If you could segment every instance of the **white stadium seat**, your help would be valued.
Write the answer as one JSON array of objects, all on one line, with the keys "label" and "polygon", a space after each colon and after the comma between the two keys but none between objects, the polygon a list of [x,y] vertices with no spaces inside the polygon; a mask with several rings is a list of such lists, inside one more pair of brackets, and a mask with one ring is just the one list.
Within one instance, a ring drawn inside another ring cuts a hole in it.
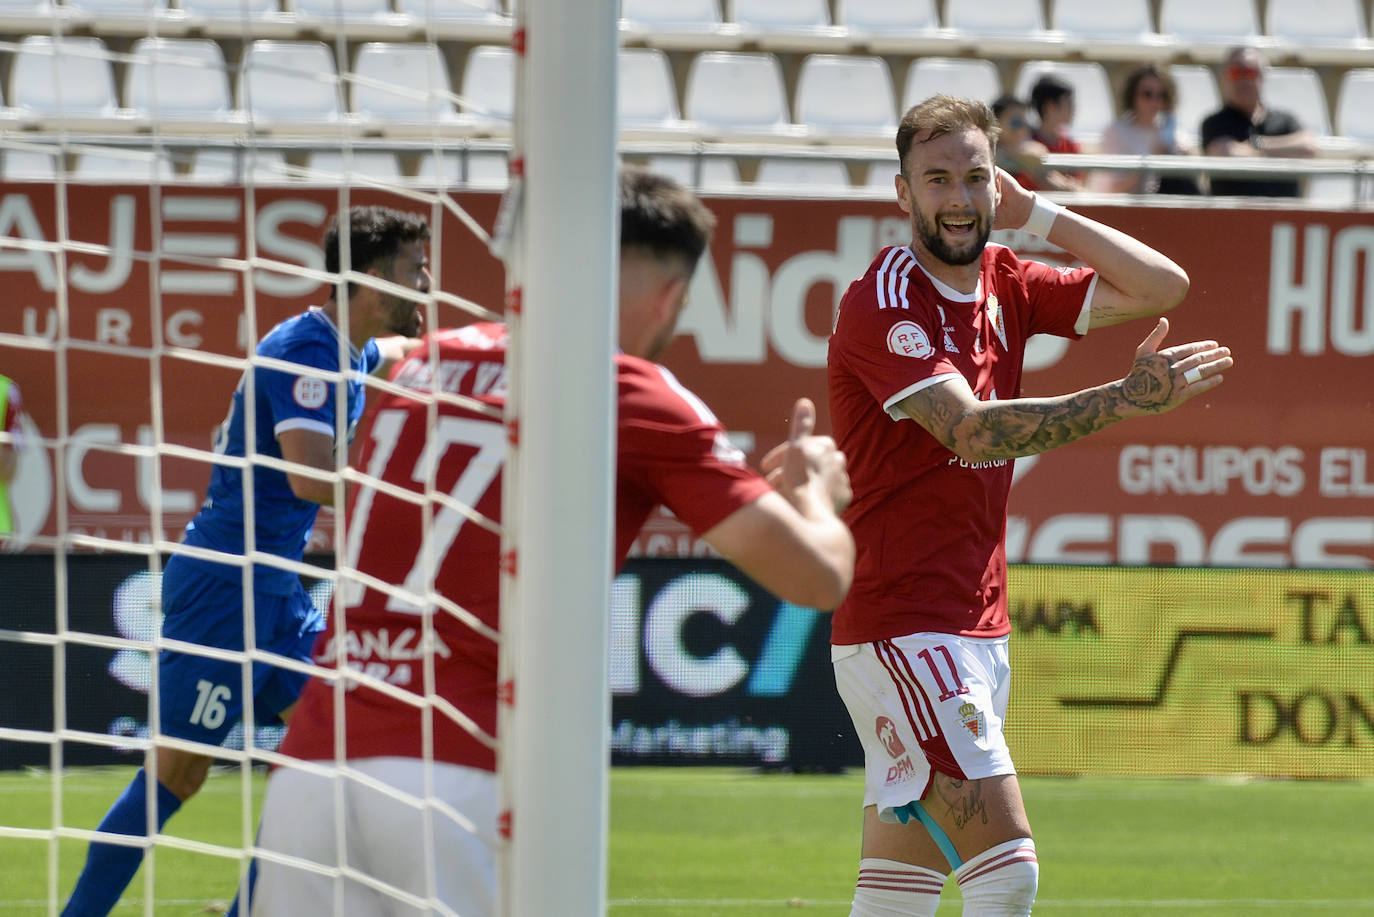
[{"label": "white stadium seat", "polygon": [[45,116],[63,118],[98,118],[113,117],[118,114],[113,75],[106,46],[100,39],[92,37],[67,37],[56,39],[42,35],[31,35],[22,39],[13,56],[10,78],[9,104],[20,111]]},{"label": "white stadium seat", "polygon": [[975,2],[955,0],[946,4],[945,26],[975,35],[1013,35],[1026,37],[1044,30],[1044,22],[1041,10],[1040,0],[979,0]]},{"label": "white stadium seat", "polygon": [[21,180],[55,180],[58,172],[58,163],[61,158],[61,153],[55,149],[53,153],[48,153],[31,150],[10,150],[0,151],[0,177],[8,181]]},{"label": "white stadium seat", "polygon": [[365,119],[383,122],[416,122],[449,121],[457,119],[448,72],[439,48],[436,44],[418,43],[369,42],[362,45],[355,60],[351,96],[351,111]]},{"label": "white stadium seat", "polygon": [[1267,32],[1271,37],[1292,43],[1301,52],[1301,45],[1317,43],[1344,43],[1365,38],[1367,33],[1360,0],[1269,0],[1267,10]]},{"label": "white stadium seat", "polygon": [[135,42],[125,71],[124,96],[128,107],[138,114],[163,119],[225,120],[237,117],[231,101],[226,64],[220,45],[210,39],[173,39],[144,37]]},{"label": "white stadium seat", "polygon": [[507,20],[502,10],[500,0],[397,0],[397,12],[421,20],[452,21],[466,21],[478,23],[501,23]]},{"label": "white stadium seat", "polygon": [[351,157],[346,157],[343,150],[332,149],[312,152],[307,160],[308,180],[316,182],[332,182],[337,183],[339,179],[357,176],[394,183],[403,178],[394,153],[378,150],[353,150]]},{"label": "white stadium seat", "polygon": [[1319,138],[1331,137],[1331,124],[1328,105],[1320,79],[1315,69],[1301,67],[1270,67],[1265,70],[1262,87],[1262,96],[1267,107],[1288,112],[1297,118],[1301,125]]},{"label": "white stadium seat", "polygon": [[830,25],[828,0],[733,0],[733,21],[743,27],[764,30],[823,28]]},{"label": "white stadium seat", "polygon": [[672,127],[680,125],[681,120],[670,62],[662,50],[654,48],[623,48],[619,51],[618,84],[618,123],[620,127]]},{"label": "white stadium seat", "polygon": [[1015,92],[1018,97],[1028,101],[1032,87],[1041,76],[1052,73],[1074,87],[1075,115],[1070,131],[1072,137],[1087,145],[1094,144],[1116,115],[1110,83],[1103,65],[1093,62],[1042,61],[1024,62],[1018,73]]},{"label": "white stadium seat", "polygon": [[933,0],[838,0],[837,22],[859,32],[883,33],[928,32],[936,30],[941,26]]},{"label": "white stadium seat", "polygon": [[168,7],[167,0],[69,0],[67,6],[75,12],[85,13],[109,18],[150,18],[160,12],[165,12]]},{"label": "white stadium seat", "polygon": [[297,15],[332,21],[367,21],[386,17],[391,14],[390,4],[389,0],[291,0],[292,9]]},{"label": "white stadium seat", "polygon": [[1185,43],[1192,42],[1237,45],[1253,43],[1260,32],[1254,0],[1161,0],[1159,32]]},{"label": "white stadium seat", "polygon": [[932,95],[945,94],[981,100],[989,104],[1002,94],[1001,77],[995,64],[988,60],[960,58],[924,57],[913,61],[908,70],[902,97],[902,113]]},{"label": "white stadium seat", "polygon": [[1346,72],[1342,79],[1336,110],[1336,129],[1341,136],[1362,144],[1374,145],[1374,68],[1356,68]]},{"label": "white stadium seat", "polygon": [[670,177],[687,187],[702,191],[737,190],[740,185],[739,169],[735,161],[728,157],[698,157],[687,155],[662,154],[650,157],[645,166],[650,170]]},{"label": "white stadium seat", "polygon": [[885,191],[895,195],[895,186],[894,177],[900,170],[900,164],[894,155],[892,159],[876,160],[868,164],[865,178],[864,187],[870,189]]},{"label": "white stadium seat", "polygon": [[848,171],[844,163],[836,160],[788,158],[764,158],[759,164],[754,185],[778,190],[816,188],[835,190],[848,189],[850,185]]},{"label": "white stadium seat", "polygon": [[1201,123],[1206,117],[1219,109],[1221,104],[1217,80],[1211,68],[1204,65],[1190,65],[1176,64],[1169,67],[1169,72],[1176,85],[1177,95],[1175,106],[1176,134],[1180,142],[1187,147],[1197,147]]},{"label": "white stadium seat", "polygon": [[895,94],[889,69],[883,58],[853,55],[812,54],[803,61],[797,84],[797,122],[813,130],[835,134],[868,135],[890,139],[896,129]]},{"label": "white stadium seat", "polygon": [[270,17],[280,15],[280,6],[277,0],[180,0],[180,7],[188,17],[195,18],[238,20],[245,16],[252,18]]},{"label": "white stadium seat", "polygon": [[472,119],[510,124],[514,106],[514,59],[512,50],[505,46],[483,45],[470,49],[465,65],[461,91],[464,115]]},{"label": "white stadium seat", "polygon": [[638,26],[668,30],[714,30],[722,24],[721,10],[718,0],[622,0],[621,18]]},{"label": "white stadium seat", "polygon": [[320,41],[281,41],[261,39],[251,43],[245,54],[238,87],[239,104],[254,122],[273,123],[336,121],[343,116],[333,49]]},{"label": "white stadium seat", "polygon": [[767,133],[784,131],[791,126],[781,65],[772,53],[722,52],[702,52],[693,61],[688,74],[685,93],[685,115],[691,122],[726,133]]},{"label": "white stadium seat", "polygon": [[203,149],[196,152],[188,178],[192,182],[211,184],[233,183],[247,181],[262,183],[281,183],[288,180],[288,168],[284,152],[269,150],[257,150],[242,152],[226,149]]},{"label": "white stadium seat", "polygon": [[145,150],[112,148],[96,152],[77,152],[73,180],[140,184],[152,181],[166,182],[175,178],[175,171],[166,151],[156,153]]},{"label": "white stadium seat", "polygon": [[509,168],[507,154],[503,152],[487,150],[472,150],[467,155],[465,184],[471,188],[493,189],[504,189],[509,183]]},{"label": "white stadium seat", "polygon": [[1053,28],[1079,38],[1094,39],[1127,39],[1138,40],[1155,34],[1152,23],[1148,0],[1053,0],[1051,10]]},{"label": "white stadium seat", "polygon": [[422,153],[417,166],[415,182],[443,187],[466,184],[473,187],[495,189],[502,188],[508,184],[508,166],[505,152],[489,150],[469,150],[465,155],[462,151],[445,152],[439,158],[432,152]]}]

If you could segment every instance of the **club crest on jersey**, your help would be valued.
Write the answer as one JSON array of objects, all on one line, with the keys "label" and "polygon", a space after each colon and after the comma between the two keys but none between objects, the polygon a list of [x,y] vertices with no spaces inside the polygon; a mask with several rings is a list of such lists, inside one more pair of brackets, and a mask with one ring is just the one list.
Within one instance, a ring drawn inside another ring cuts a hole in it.
[{"label": "club crest on jersey", "polygon": [[976,739],[986,739],[987,731],[985,716],[973,703],[964,703],[959,708],[958,713],[963,724]]},{"label": "club crest on jersey", "polygon": [[921,326],[911,321],[902,321],[893,325],[888,331],[887,344],[890,351],[897,355],[922,359],[932,356],[934,352],[927,334]]},{"label": "club crest on jersey", "polygon": [[884,716],[880,716],[876,719],[875,730],[877,737],[892,758],[896,759],[905,754],[905,748],[897,733],[896,727],[892,720]]},{"label": "club crest on jersey", "polygon": [[995,295],[990,293],[985,304],[986,313],[992,329],[1001,343],[1004,350],[1008,349],[1003,313]]},{"label": "club crest on jersey", "polygon": [[312,410],[322,407],[328,398],[328,383],[321,379],[302,376],[295,381],[292,391],[295,402],[301,407]]}]

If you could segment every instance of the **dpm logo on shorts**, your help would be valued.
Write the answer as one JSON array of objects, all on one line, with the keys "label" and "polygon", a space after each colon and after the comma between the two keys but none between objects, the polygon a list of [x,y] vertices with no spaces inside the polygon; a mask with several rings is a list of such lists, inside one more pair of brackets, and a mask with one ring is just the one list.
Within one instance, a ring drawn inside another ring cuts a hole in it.
[{"label": "dpm logo on shorts", "polygon": [[878,739],[896,763],[888,769],[885,785],[892,785],[915,775],[914,766],[897,733],[895,725],[890,719],[884,716],[878,716],[875,723],[875,732]]}]

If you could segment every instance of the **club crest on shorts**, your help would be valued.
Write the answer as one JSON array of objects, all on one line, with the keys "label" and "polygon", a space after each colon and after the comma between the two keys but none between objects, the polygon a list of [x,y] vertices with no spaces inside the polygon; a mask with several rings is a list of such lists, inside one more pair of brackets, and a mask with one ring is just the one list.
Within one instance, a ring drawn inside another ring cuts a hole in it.
[{"label": "club crest on shorts", "polygon": [[965,703],[959,707],[958,714],[963,724],[976,739],[982,739],[986,737],[987,731],[985,716],[973,703]]},{"label": "club crest on shorts", "polygon": [[877,737],[892,758],[896,759],[905,754],[905,748],[898,735],[895,724],[888,717],[880,716],[876,719],[875,730]]},{"label": "club crest on shorts", "polygon": [[308,409],[317,409],[324,405],[328,396],[328,384],[323,379],[301,376],[296,379],[292,391],[294,399],[299,406]]},{"label": "club crest on shorts", "polygon": [[893,325],[889,330],[887,336],[887,346],[893,354],[921,359],[931,357],[934,352],[927,334],[921,326],[911,321],[902,321]]}]

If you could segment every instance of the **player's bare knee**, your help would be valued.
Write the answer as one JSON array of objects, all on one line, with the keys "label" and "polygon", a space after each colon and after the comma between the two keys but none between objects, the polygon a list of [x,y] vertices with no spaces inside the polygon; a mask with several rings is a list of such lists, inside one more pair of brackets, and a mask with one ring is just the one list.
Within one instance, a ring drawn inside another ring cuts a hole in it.
[{"label": "player's bare knee", "polygon": [[213,758],[177,750],[164,748],[158,750],[156,758],[156,777],[161,784],[183,802],[198,792],[207,778]]},{"label": "player's bare knee", "polygon": [[1023,917],[1030,914],[1038,886],[1038,865],[1034,842],[1029,838],[1019,838],[993,847],[964,862],[954,874],[964,900],[963,917]]}]

